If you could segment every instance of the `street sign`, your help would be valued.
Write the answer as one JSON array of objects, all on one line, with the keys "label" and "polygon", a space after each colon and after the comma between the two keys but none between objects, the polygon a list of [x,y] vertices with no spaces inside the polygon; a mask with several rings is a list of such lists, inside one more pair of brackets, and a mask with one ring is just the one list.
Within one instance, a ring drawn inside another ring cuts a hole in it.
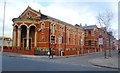
[{"label": "street sign", "polygon": [[81,44],[84,45],[84,41],[85,40],[81,39]]},{"label": "street sign", "polygon": [[103,38],[99,38],[99,45],[103,45]]},{"label": "street sign", "polygon": [[58,39],[58,44],[61,44],[62,42],[62,36],[59,36]]},{"label": "street sign", "polygon": [[60,45],[62,42],[62,36],[59,36],[58,38],[59,50],[58,48],[59,52],[59,56],[61,56],[61,52]]}]

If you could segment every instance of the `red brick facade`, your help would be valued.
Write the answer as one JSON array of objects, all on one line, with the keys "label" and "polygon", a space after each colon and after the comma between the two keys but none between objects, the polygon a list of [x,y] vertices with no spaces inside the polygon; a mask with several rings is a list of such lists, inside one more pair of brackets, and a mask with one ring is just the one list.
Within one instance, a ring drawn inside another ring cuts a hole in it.
[{"label": "red brick facade", "polygon": [[[106,32],[104,28],[99,28],[95,25],[89,25],[91,26],[86,26],[87,28],[87,30],[84,26],[85,30],[84,28],[85,32],[85,48],[90,52],[101,52],[99,51],[103,52],[106,47],[106,50],[109,50],[109,47],[111,51],[112,50],[116,49],[116,45],[114,44],[116,40],[113,36],[111,36],[113,35],[108,32]],[[104,40],[102,41],[103,43],[101,46],[99,43],[99,39],[101,38]]]},{"label": "red brick facade", "polygon": [[[4,50],[4,51],[20,53],[25,54],[38,54],[45,55],[50,48],[53,48],[54,54],[58,56],[61,52],[62,55],[69,55],[82,54],[89,53],[98,52],[100,51],[98,43],[98,38],[99,36],[98,31],[99,33],[99,28],[96,27],[96,29],[85,30],[81,27],[77,26],[74,26],[65,22],[59,20],[48,16],[34,10],[29,7],[17,18],[14,18],[13,21],[13,48],[11,49]],[[89,45],[88,46],[88,41],[91,40],[91,44]],[[61,35],[61,44],[59,38]],[[90,34],[91,32],[91,36]]]}]

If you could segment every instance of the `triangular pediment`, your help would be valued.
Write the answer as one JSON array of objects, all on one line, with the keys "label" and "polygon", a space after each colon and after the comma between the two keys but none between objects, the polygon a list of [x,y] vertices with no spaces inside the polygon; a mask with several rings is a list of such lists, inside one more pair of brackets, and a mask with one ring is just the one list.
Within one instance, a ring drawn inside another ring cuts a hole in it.
[{"label": "triangular pediment", "polygon": [[32,8],[28,6],[26,10],[18,17],[23,18],[28,18],[37,19],[41,17],[41,13],[32,9]]}]

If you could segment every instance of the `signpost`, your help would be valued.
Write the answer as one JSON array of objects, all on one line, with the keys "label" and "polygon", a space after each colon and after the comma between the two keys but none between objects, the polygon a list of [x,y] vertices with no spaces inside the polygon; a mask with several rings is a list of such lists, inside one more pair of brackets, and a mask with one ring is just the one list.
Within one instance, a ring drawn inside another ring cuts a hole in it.
[{"label": "signpost", "polygon": [[99,42],[98,43],[100,47],[100,50],[102,53],[102,48],[101,47],[103,44],[103,40],[101,31],[99,37]]},{"label": "signpost", "polygon": [[60,45],[62,42],[62,36],[59,36],[58,38],[59,50],[59,57],[61,53]]},{"label": "signpost", "polygon": [[99,38],[99,45],[103,45],[103,38]]}]

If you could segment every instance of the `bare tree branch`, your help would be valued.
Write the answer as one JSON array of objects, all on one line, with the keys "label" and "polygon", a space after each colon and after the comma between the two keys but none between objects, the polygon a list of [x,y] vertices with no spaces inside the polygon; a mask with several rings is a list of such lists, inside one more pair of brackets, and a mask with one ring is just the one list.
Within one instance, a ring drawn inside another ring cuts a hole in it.
[{"label": "bare tree branch", "polygon": [[110,43],[110,34],[109,36],[107,32],[110,32],[111,28],[111,22],[113,18],[113,13],[109,10],[107,10],[103,13],[99,13],[97,17],[96,17],[98,22],[101,27],[105,27],[105,33],[104,40],[105,38],[104,43],[105,41],[104,46],[105,46],[104,51],[105,53],[104,54],[106,59],[106,44],[107,46],[106,42],[107,44],[107,39],[109,39],[109,56],[111,57]]},{"label": "bare tree branch", "polygon": [[106,27],[106,28],[109,32],[109,29],[111,25],[111,21],[113,18],[113,13],[109,10],[107,10],[103,13],[99,13],[97,17],[98,22],[101,27]]}]

